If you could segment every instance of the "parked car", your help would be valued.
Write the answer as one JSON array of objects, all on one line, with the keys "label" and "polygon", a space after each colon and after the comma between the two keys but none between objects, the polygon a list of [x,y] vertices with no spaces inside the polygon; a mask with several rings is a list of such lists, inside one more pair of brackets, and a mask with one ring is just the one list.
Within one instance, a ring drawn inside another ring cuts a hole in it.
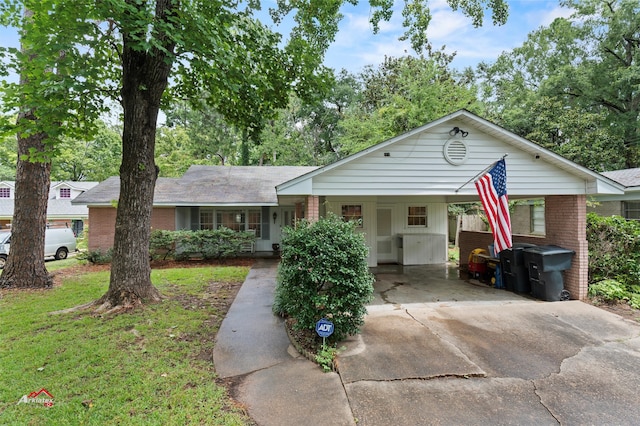
[{"label": "parked car", "polygon": [[[53,228],[46,229],[44,253],[45,258],[53,257],[57,260],[66,259],[69,253],[76,251],[76,239],[73,231],[69,228]],[[10,247],[11,232],[0,232],[0,269],[4,268]]]}]

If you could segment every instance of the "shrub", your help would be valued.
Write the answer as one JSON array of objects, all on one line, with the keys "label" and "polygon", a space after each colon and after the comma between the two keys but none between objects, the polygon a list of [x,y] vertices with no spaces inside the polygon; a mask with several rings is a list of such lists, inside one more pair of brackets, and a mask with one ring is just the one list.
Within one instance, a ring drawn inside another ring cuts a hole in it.
[{"label": "shrub", "polygon": [[77,259],[82,261],[86,261],[93,264],[106,264],[111,263],[113,251],[111,248],[103,252],[100,249],[96,250],[89,250],[85,252],[78,252]]},{"label": "shrub", "polygon": [[314,330],[317,321],[325,317],[334,323],[334,332],[329,339],[335,342],[357,333],[364,322],[366,307],[372,296],[374,279],[368,268],[367,261],[368,250],[363,235],[356,233],[354,222],[345,222],[333,214],[316,222],[300,221],[295,229],[287,228],[283,235],[274,306],[274,312],[291,316],[296,320],[294,328],[300,330]]},{"label": "shrub", "polygon": [[616,279],[626,286],[629,286],[640,283],[640,222],[627,220],[619,216],[603,217],[590,212],[587,216],[587,237],[589,248],[589,282],[597,282],[607,279]]},{"label": "shrub", "polygon": [[609,279],[610,280],[604,280],[590,285],[588,291],[589,296],[594,297],[599,297],[606,301],[627,300],[630,296],[624,285],[617,281]]},{"label": "shrub", "polygon": [[184,230],[178,231],[154,230],[151,235],[150,246],[150,253],[153,258],[165,258],[185,259],[195,255],[208,259],[215,259],[236,256],[240,254],[244,245],[253,241],[255,237],[252,233],[234,231],[228,228],[221,228],[214,230],[208,230],[188,231]]},{"label": "shrub", "polygon": [[163,260],[167,258],[173,258],[175,255],[175,251],[176,231],[160,230],[154,230],[151,232],[150,243],[150,253],[153,259],[157,259],[162,258]]}]

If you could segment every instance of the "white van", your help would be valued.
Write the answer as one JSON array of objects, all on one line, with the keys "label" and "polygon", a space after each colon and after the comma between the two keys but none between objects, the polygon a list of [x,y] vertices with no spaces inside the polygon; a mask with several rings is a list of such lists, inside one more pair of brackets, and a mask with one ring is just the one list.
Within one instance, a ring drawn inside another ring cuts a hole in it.
[{"label": "white van", "polygon": [[[76,239],[73,231],[69,228],[53,228],[46,229],[44,253],[45,258],[49,257],[53,257],[58,260],[67,258],[68,253],[76,250]],[[4,268],[9,250],[10,246],[11,232],[0,232],[0,269]]]}]

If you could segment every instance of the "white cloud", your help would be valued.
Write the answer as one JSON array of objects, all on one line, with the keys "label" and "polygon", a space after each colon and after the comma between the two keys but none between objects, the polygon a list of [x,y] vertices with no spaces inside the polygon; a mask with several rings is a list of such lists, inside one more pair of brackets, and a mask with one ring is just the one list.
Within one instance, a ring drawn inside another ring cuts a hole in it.
[{"label": "white cloud", "polygon": [[574,11],[571,9],[563,8],[558,6],[551,9],[553,10],[544,11],[537,17],[538,22],[538,26],[548,26],[557,18],[569,18]]}]

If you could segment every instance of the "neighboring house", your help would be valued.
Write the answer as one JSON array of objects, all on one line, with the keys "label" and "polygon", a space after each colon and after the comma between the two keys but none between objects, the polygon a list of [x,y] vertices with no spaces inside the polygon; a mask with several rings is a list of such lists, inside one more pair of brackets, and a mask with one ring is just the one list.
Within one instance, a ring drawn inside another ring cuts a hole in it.
[{"label": "neighboring house", "polygon": [[[598,194],[623,194],[623,186],[599,174],[578,165],[465,110],[461,110],[322,168],[193,166],[182,178],[157,180],[151,226],[164,229],[198,229],[228,226],[239,230],[256,229],[256,251],[270,251],[273,243],[280,243],[280,229],[297,218],[316,219],[330,212],[347,218],[362,220],[358,230],[364,234],[369,248],[368,265],[373,266],[384,263],[434,264],[447,262],[448,204],[475,202],[479,199],[472,179],[506,154],[508,192],[510,199],[544,199],[544,232],[537,235],[514,235],[514,241],[554,244],[576,251],[572,266],[565,274],[565,285],[574,299],[586,298],[587,283],[586,197]],[[89,238],[89,249],[105,249],[112,246],[115,220],[114,202],[119,198],[118,178],[111,178],[77,198],[74,203],[88,204],[91,223]],[[475,247],[487,247],[492,241],[491,233],[465,231],[460,234],[460,258],[464,260]]]},{"label": "neighboring house", "polygon": [[605,172],[601,174],[619,183],[625,187],[624,194],[609,194],[595,196],[596,205],[588,209],[604,216],[617,215],[621,216],[627,219],[640,220],[640,168],[627,169]]},{"label": "neighboring house", "polygon": [[[98,182],[86,182],[63,181],[59,182],[52,182],[50,186],[47,213],[47,226],[52,227],[71,227],[78,236],[81,233],[88,219],[88,208],[83,205],[75,205],[70,202],[84,192],[98,185]],[[15,186],[15,182],[11,181],[0,181],[0,229],[6,229],[10,228],[14,213]]]}]

